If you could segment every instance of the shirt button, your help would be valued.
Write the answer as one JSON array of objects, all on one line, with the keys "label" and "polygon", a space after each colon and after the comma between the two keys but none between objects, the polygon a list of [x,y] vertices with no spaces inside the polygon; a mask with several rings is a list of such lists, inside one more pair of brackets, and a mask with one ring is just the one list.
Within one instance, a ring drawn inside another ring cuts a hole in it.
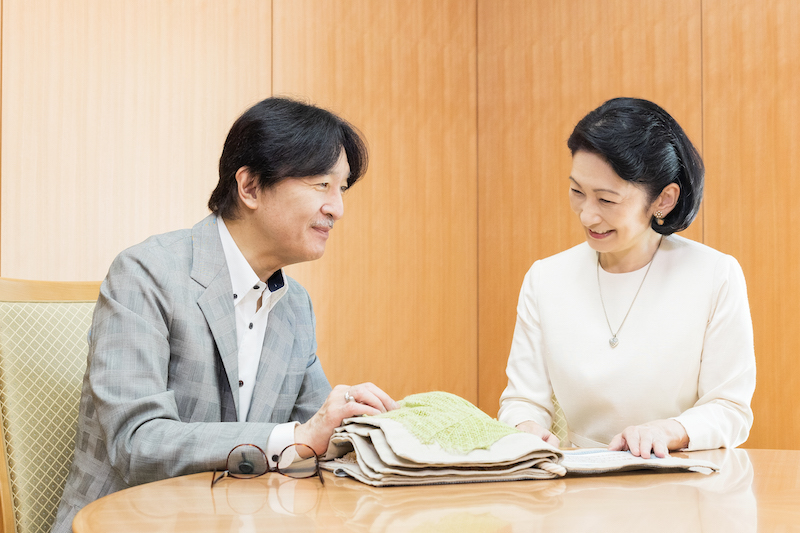
[{"label": "shirt button", "polygon": [[239,387],[242,387],[244,384],[245,383],[241,380],[240,379],[238,383]]},{"label": "shirt button", "polygon": [[250,323],[249,325],[249,329],[253,329],[254,326],[253,323]]},{"label": "shirt button", "polygon": [[258,290],[260,287],[259,283],[258,285],[257,283],[253,288],[253,289]]},{"label": "shirt button", "polygon": [[277,454],[272,456],[272,460],[274,463],[278,463],[279,457]]},{"label": "shirt button", "polygon": [[233,296],[234,299],[237,299],[238,297],[238,295],[234,293]]}]

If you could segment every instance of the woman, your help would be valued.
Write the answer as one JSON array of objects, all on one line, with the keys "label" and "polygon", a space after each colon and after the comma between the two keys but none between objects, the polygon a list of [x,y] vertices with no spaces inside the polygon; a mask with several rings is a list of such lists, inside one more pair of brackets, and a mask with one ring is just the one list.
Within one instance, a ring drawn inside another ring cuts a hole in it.
[{"label": "woman", "polygon": [[519,298],[517,322],[507,368],[508,385],[502,395],[499,419],[557,446],[559,440],[548,431],[553,417],[553,393],[564,411],[572,445],[626,450],[643,457],[666,456],[669,450],[734,447],[746,441],[753,419],[750,403],[756,382],[752,327],[743,273],[736,259],[673,233],[686,229],[696,216],[702,199],[704,168],[701,158],[678,123],[660,107],[645,100],[618,97],[605,103],[579,121],[567,143],[573,157],[569,186],[570,203],[585,231],[586,243],[534,263],[525,277]]}]

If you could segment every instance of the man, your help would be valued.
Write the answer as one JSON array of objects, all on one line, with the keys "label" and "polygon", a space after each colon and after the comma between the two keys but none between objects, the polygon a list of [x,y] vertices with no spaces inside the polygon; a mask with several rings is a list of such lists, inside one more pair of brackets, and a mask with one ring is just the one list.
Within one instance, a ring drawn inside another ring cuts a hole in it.
[{"label": "man", "polygon": [[[327,111],[288,99],[270,98],[255,105],[234,123],[225,143],[219,166],[220,180],[208,203],[212,214],[191,229],[155,236],[121,253],[112,264],[100,292],[89,337],[88,367],[84,378],[74,458],[53,530],[57,533],[70,531],[74,515],[86,504],[102,496],[133,485],[201,471],[223,470],[230,449],[247,442],[264,448],[273,467],[287,444],[304,443],[322,455],[334,428],[346,417],[383,412],[396,407],[395,401],[371,383],[331,389],[316,356],[315,321],[307,292],[283,273],[284,266],[321,257],[334,222],[343,216],[343,193],[365,173],[368,155],[363,141],[348,123]],[[292,452],[280,456],[283,467],[295,458]]]}]

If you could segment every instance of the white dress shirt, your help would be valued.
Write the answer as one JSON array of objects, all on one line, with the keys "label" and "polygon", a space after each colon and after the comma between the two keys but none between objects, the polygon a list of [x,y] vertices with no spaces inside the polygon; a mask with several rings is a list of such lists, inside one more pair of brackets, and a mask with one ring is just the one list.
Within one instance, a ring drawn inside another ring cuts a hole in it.
[{"label": "white dress shirt", "polygon": [[[282,269],[277,271],[265,282],[260,280],[239,249],[222,219],[218,217],[218,225],[220,237],[232,284],[237,335],[239,387],[238,421],[247,421],[270,312],[287,291]],[[274,467],[278,456],[285,447],[294,443],[294,430],[298,423],[291,422],[277,425],[272,431],[265,450],[271,467]],[[286,466],[294,460],[295,454],[287,452],[283,458],[280,466]]]}]

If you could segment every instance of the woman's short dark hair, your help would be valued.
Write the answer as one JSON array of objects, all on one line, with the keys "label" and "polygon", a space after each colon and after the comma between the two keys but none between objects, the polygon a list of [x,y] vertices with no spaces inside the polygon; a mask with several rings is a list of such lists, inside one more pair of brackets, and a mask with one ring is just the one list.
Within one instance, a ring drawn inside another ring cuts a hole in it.
[{"label": "woman's short dark hair", "polygon": [[238,200],[238,187],[235,177],[238,170],[244,166],[258,178],[258,184],[262,190],[273,186],[285,178],[314,176],[329,173],[336,164],[343,148],[350,167],[350,175],[347,182],[350,187],[365,174],[368,162],[368,152],[365,142],[355,128],[343,119],[324,109],[284,97],[272,97],[259,102],[241,115],[232,126],[225,142],[219,164],[219,181],[208,202],[209,210],[225,219],[237,218]]},{"label": "woman's short dark hair", "polygon": [[703,195],[704,177],[704,166],[700,155],[678,123],[662,108],[648,100],[629,98],[615,98],[604,103],[584,117],[575,127],[567,143],[573,157],[577,151],[586,151],[603,157],[622,179],[641,185],[648,194],[649,202],[653,201],[669,183],[677,183],[680,188],[680,195],[674,209],[665,217],[663,225],[658,225],[654,219],[650,224],[656,232],[666,235],[686,229],[697,215]]}]

